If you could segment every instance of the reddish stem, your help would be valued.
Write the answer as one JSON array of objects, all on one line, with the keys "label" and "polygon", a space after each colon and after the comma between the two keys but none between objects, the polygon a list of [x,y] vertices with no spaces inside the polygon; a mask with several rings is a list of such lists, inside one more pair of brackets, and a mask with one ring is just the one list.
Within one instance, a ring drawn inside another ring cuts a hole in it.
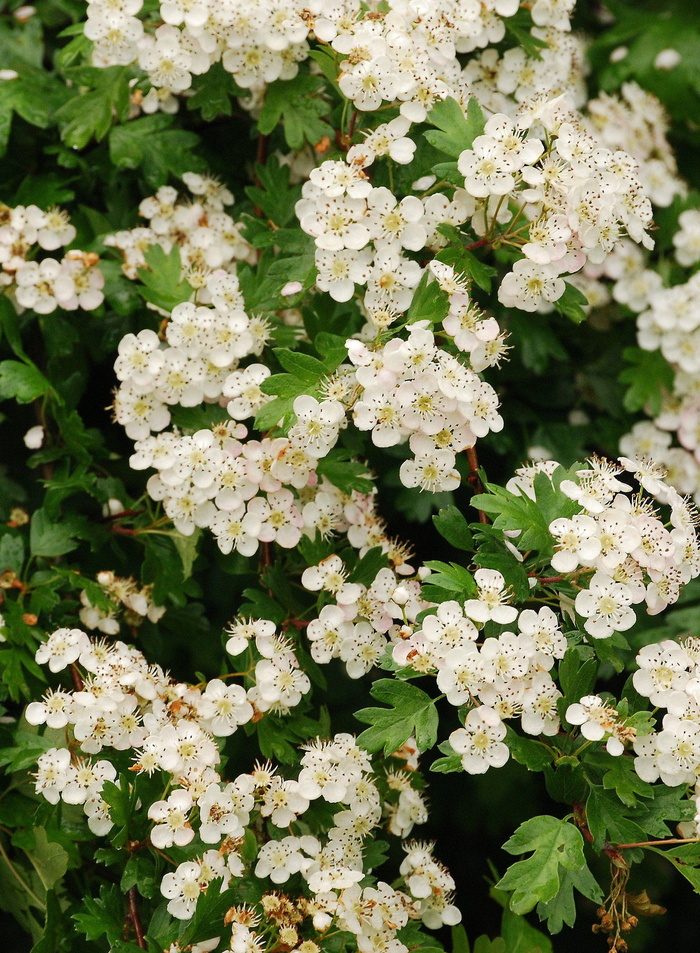
[{"label": "reddish stem", "polygon": [[82,692],[84,689],[84,685],[81,673],[75,664],[71,664],[69,667],[73,687],[76,692]]},{"label": "reddish stem", "polygon": [[483,238],[470,244],[465,246],[466,250],[472,250],[477,248],[486,246],[490,244],[490,239],[486,238]]},{"label": "reddish stem", "polygon": [[[477,454],[474,447],[469,447],[466,451],[469,467],[469,473],[467,480],[475,494],[481,494],[485,490],[479,475],[479,463]],[[477,509],[479,523],[486,524],[489,522],[488,518],[482,510]]]},{"label": "reddish stem", "polygon": [[114,533],[123,535],[132,536],[136,536],[138,532],[134,529],[123,527],[117,524],[110,524],[110,531]]},{"label": "reddish stem", "polygon": [[103,517],[103,521],[107,522],[119,520],[126,517],[137,516],[145,512],[143,509],[139,510],[126,509],[115,514],[110,514]]},{"label": "reddish stem", "polygon": [[127,893],[129,911],[128,916],[131,921],[136,937],[136,943],[140,949],[147,949],[147,945],[145,940],[143,928],[141,922],[137,904],[137,897],[136,888],[132,887]]}]

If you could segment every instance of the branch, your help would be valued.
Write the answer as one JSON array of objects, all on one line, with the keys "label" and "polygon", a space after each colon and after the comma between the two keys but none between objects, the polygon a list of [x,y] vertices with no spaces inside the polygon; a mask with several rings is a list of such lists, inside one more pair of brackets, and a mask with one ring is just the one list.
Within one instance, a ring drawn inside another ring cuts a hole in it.
[{"label": "branch", "polygon": [[75,664],[71,664],[69,668],[73,687],[76,692],[82,692],[84,689],[84,685],[81,673]]},{"label": "branch", "polygon": [[[469,473],[467,479],[475,495],[480,494],[484,492],[484,487],[479,474],[479,463],[477,454],[474,446],[467,448],[466,452],[469,465]],[[487,524],[489,521],[485,513],[481,510],[477,509],[478,517],[478,521],[483,524]]]},{"label": "branch", "polygon": [[145,940],[143,928],[140,917],[137,904],[137,896],[136,887],[129,888],[127,896],[128,900],[128,917],[132,924],[136,938],[136,943],[140,949],[147,949],[147,945]]},{"label": "branch", "polygon": [[663,846],[673,844],[681,844],[700,843],[700,837],[694,838],[671,838],[659,840],[653,840],[634,843],[620,844],[616,845],[618,850],[625,849],[629,849],[650,846]]}]

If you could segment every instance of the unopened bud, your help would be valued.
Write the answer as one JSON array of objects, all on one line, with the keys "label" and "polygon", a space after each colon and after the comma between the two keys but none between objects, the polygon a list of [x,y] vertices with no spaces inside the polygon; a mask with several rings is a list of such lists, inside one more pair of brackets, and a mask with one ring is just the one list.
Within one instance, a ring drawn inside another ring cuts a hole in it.
[{"label": "unopened bud", "polygon": [[40,425],[36,425],[28,430],[25,434],[23,439],[25,446],[29,449],[35,450],[40,448],[44,441],[44,428]]},{"label": "unopened bud", "polygon": [[313,916],[313,927],[319,932],[325,932],[330,926],[332,922],[332,918],[329,914],[320,912]]},{"label": "unopened bud", "polygon": [[392,597],[392,601],[401,606],[405,605],[410,600],[410,592],[405,586],[399,585],[394,591]]}]

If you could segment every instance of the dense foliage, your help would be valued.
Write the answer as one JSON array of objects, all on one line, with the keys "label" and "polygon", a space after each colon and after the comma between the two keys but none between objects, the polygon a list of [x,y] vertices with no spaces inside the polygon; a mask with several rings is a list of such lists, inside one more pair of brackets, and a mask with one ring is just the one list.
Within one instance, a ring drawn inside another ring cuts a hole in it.
[{"label": "dense foliage", "polygon": [[700,13],[679,2],[536,0],[41,0],[33,7],[5,2],[0,20],[0,392],[4,446],[0,479],[0,906],[15,918],[10,942],[33,952],[233,953],[545,953],[574,949],[653,950],[664,940],[683,950],[683,925],[700,889],[700,309],[700,204],[694,155],[700,143]]}]

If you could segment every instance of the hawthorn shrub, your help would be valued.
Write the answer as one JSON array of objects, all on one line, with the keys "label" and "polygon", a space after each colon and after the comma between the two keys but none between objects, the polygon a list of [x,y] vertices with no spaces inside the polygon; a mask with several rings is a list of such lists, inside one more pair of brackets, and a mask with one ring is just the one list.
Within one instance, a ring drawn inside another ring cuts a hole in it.
[{"label": "hawthorn shrub", "polygon": [[428,953],[533,953],[537,951],[694,949],[692,889],[700,890],[700,562],[695,500],[700,494],[700,219],[695,154],[698,147],[700,14],[683,3],[484,0],[38,0],[36,7],[3,4],[0,73],[0,257],[4,462],[0,477],[1,696],[0,905],[16,919],[8,943],[33,952]]}]

